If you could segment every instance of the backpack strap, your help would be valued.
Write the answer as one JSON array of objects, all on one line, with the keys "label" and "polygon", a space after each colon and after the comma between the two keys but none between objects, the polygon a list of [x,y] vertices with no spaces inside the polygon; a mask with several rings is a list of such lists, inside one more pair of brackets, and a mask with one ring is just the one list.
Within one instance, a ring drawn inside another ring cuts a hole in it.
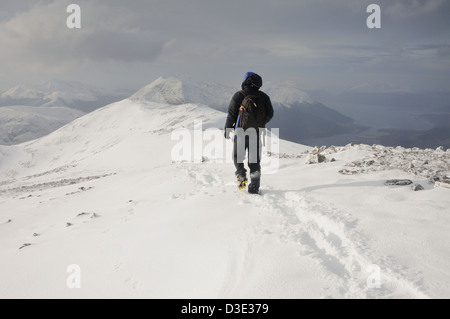
[{"label": "backpack strap", "polygon": [[248,93],[244,91],[246,90],[241,90],[240,92],[244,97],[239,108],[240,113],[241,112],[244,110],[244,106],[243,103],[248,94],[246,94]]}]

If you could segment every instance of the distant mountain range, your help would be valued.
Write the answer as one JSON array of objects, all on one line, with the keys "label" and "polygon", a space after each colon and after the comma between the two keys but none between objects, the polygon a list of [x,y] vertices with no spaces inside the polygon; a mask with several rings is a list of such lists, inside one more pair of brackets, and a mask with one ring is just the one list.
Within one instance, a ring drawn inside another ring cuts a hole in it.
[{"label": "distant mountain range", "polygon": [[0,145],[8,145],[17,144],[42,137],[54,131],[76,119],[92,111],[116,101],[127,97],[127,95],[122,93],[111,92],[104,89],[73,81],[52,80],[42,84],[31,86],[18,86],[10,89],[0,94]]},{"label": "distant mountain range", "polygon": [[[4,126],[0,136],[0,143],[9,144],[24,142],[30,139],[38,138],[66,124],[74,118],[65,116],[55,117],[54,112],[50,107],[67,107],[83,112],[74,114],[80,116],[112,102],[127,98],[128,95],[114,93],[81,83],[56,80],[52,80],[43,84],[34,86],[20,86],[12,88],[0,95],[0,106],[22,105],[40,107],[40,116],[36,115],[36,109],[30,108],[12,108],[4,109],[0,116]],[[309,138],[326,137],[338,134],[347,134],[360,131],[362,127],[355,125],[352,119],[310,98],[308,94],[291,84],[287,83],[277,86],[267,85],[262,88],[271,98],[276,114],[268,128],[279,128],[281,138],[300,143]],[[223,112],[227,112],[231,98],[236,91],[240,90],[240,85],[233,87],[216,83],[201,83],[190,78],[176,77],[165,78],[161,77],[129,96],[131,101],[148,101],[173,105],[192,103],[202,104]],[[49,111],[53,115],[42,118]],[[28,135],[25,131],[27,127],[31,128]]]},{"label": "distant mountain range", "polygon": [[[327,145],[353,142],[371,144],[375,143],[391,146],[401,145],[407,147],[418,146],[424,148],[442,146],[450,149],[450,105],[445,93],[427,94],[384,92],[363,92],[360,88],[346,94],[330,94],[312,91],[314,98],[291,83],[283,83],[277,85],[265,84],[262,88],[271,98],[276,114],[268,128],[280,128],[280,138],[299,143]],[[78,117],[111,103],[128,98],[133,101],[148,101],[172,105],[193,103],[202,104],[223,112],[227,112],[230,100],[234,93],[240,90],[240,83],[233,87],[213,82],[200,82],[186,77],[160,77],[130,96],[129,92],[114,92],[73,81],[52,80],[39,85],[14,87],[0,94],[0,144],[16,144],[43,136],[63,126]],[[402,121],[403,127],[389,126],[394,120]],[[412,123],[429,123],[424,127],[410,126],[408,120]],[[375,102],[379,107],[366,104]],[[368,123],[363,119],[369,119]]]},{"label": "distant mountain range", "polygon": [[6,91],[0,94],[0,106],[24,105],[29,106],[47,106],[70,107],[85,112],[89,112],[126,97],[126,94],[113,92],[78,82],[73,81],[51,80],[42,84],[31,86],[17,86]]}]

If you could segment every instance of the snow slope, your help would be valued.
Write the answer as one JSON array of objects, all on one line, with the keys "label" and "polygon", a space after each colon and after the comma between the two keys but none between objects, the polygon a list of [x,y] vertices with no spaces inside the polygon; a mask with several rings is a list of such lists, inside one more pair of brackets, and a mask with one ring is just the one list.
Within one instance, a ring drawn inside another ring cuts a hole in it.
[{"label": "snow slope", "polygon": [[36,139],[46,135],[52,132],[77,118],[84,116],[84,112],[65,107],[42,107],[20,106],[0,107],[0,145],[8,145],[17,144]]},{"label": "snow slope", "polygon": [[[59,298],[315,298],[450,298],[450,246],[450,204],[449,189],[430,185],[424,176],[411,174],[400,167],[389,167],[347,175],[338,172],[349,165],[383,152],[382,148],[359,145],[323,150],[329,161],[333,156],[336,161],[313,165],[306,164],[312,148],[282,141],[280,145],[280,166],[277,174],[262,176],[262,196],[251,196],[235,188],[232,165],[222,163],[211,155],[200,163],[172,162],[172,151],[177,142],[170,139],[175,128],[193,129],[194,121],[203,120],[204,129],[223,125],[225,114],[198,104],[173,105],[125,100],[93,112],[36,141],[16,146],[0,148],[0,297]],[[410,178],[426,187],[424,191],[414,192],[408,187],[386,187],[384,181],[392,178]],[[66,282],[73,274],[67,272],[69,265],[79,265],[81,289],[69,289]],[[375,289],[366,284],[370,282],[374,263],[380,268],[381,286]],[[450,152],[439,151],[436,156],[437,165],[448,167]],[[269,160],[276,155],[266,153],[263,160]],[[426,164],[434,168],[434,160]]]}]

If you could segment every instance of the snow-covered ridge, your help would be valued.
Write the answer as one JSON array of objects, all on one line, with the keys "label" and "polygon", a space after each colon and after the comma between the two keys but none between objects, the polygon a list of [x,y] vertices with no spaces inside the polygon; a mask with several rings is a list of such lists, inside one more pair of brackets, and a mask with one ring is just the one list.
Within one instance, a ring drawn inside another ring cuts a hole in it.
[{"label": "snow-covered ridge", "polygon": [[[169,107],[165,104],[150,102],[135,102],[128,100],[123,100],[90,113],[73,121],[52,133],[37,140],[20,145],[16,148],[24,150],[20,158],[6,152],[3,156],[3,161],[0,165],[0,171],[8,176],[15,177],[22,173],[37,170],[41,170],[44,165],[47,172],[72,163],[91,162],[96,166],[103,161],[98,158],[104,156],[110,151],[115,149],[120,145],[125,148],[131,147],[127,140],[138,137],[144,140],[147,135],[163,135],[169,138],[172,131],[181,127],[191,127],[195,119],[201,119],[206,123],[223,118],[224,114],[210,108],[196,104],[188,104]],[[122,156],[114,153],[107,159],[108,163],[112,162],[120,166]],[[143,155],[128,159],[146,164],[147,158]],[[153,149],[149,147],[149,158],[156,158],[157,148]],[[170,153],[161,155],[163,159],[170,162]],[[4,176],[0,175],[0,179]]]},{"label": "snow-covered ridge", "polygon": [[232,95],[236,92],[231,87],[213,83],[204,83],[195,81],[191,79],[183,79],[171,77],[167,78],[160,77],[150,84],[141,89],[131,96],[130,99],[134,101],[148,101],[173,105],[178,105],[190,103],[198,103],[210,106],[215,109],[225,109],[228,105]]},{"label": "snow-covered ridge", "polygon": [[[189,103],[199,103],[210,106],[215,109],[226,110],[234,93],[240,90],[240,82],[234,87],[218,83],[213,83],[199,82],[189,78],[177,77],[171,77],[165,78],[161,77],[150,84],[146,86],[130,97],[131,100],[140,101],[149,101],[174,105]],[[271,97],[272,102],[289,106],[305,103],[313,103],[312,99],[307,94],[296,87],[291,83],[284,83],[279,85],[264,85],[261,90],[267,93]]]},{"label": "snow-covered ridge", "polygon": [[316,102],[305,92],[296,87],[293,83],[284,83],[286,84],[276,86],[268,85],[264,90],[271,98],[272,102],[277,103],[283,104],[284,106],[291,107],[296,105],[305,103],[308,104],[312,104]]}]

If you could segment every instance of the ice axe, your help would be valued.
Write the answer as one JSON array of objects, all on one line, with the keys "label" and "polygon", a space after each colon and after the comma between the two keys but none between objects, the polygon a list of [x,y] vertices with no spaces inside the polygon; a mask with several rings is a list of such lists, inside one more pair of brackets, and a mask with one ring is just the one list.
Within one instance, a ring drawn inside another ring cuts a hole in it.
[{"label": "ice axe", "polygon": [[241,106],[240,111],[237,122],[235,128],[235,129],[234,135],[232,140],[233,144],[237,135],[237,130],[239,126],[241,117],[241,112],[243,111],[244,107],[245,106]]}]

